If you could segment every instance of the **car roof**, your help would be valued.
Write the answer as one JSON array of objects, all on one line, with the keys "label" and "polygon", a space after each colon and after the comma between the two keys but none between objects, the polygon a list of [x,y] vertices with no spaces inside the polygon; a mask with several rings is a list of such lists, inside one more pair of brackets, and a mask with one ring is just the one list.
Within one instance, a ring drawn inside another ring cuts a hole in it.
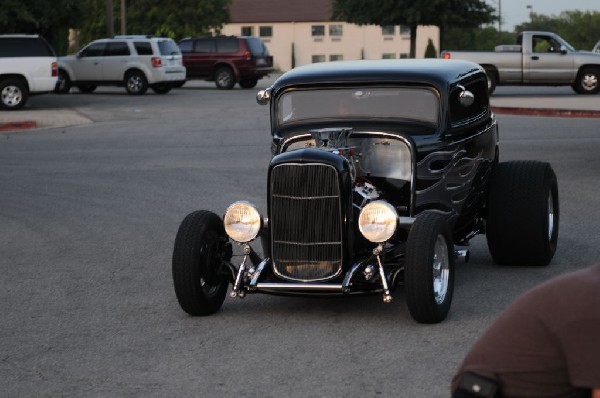
[{"label": "car roof", "polygon": [[459,60],[425,59],[403,59],[399,60],[375,60],[341,61],[318,63],[298,67],[282,75],[272,86],[272,91],[275,96],[279,90],[289,86],[316,85],[371,84],[419,84],[433,86],[443,93],[447,92],[450,87],[470,76],[484,73],[483,69],[475,63]]}]

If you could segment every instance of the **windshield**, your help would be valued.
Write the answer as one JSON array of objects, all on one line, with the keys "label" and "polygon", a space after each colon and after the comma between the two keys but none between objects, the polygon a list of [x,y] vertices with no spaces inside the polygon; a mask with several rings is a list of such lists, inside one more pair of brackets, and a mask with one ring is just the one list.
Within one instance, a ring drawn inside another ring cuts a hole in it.
[{"label": "windshield", "polygon": [[277,102],[277,119],[279,125],[317,119],[382,119],[405,120],[436,125],[439,125],[439,99],[433,89],[401,87],[392,88],[384,87],[362,87],[358,88],[345,88],[322,90],[291,90],[281,95]]}]

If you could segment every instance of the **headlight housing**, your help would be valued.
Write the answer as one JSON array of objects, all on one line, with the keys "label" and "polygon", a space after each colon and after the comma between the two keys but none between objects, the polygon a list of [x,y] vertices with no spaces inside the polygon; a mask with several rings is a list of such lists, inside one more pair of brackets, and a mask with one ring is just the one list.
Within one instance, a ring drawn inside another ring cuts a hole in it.
[{"label": "headlight housing", "polygon": [[243,201],[239,201],[230,205],[227,209],[224,216],[224,225],[226,232],[230,238],[239,243],[246,243],[255,239],[259,233],[262,227],[262,217],[254,205],[248,202]]},{"label": "headlight housing", "polygon": [[398,223],[398,214],[392,205],[384,201],[373,201],[368,204],[361,210],[358,221],[359,225],[359,229],[363,236],[370,241],[376,243],[383,243],[390,239],[395,233]]}]

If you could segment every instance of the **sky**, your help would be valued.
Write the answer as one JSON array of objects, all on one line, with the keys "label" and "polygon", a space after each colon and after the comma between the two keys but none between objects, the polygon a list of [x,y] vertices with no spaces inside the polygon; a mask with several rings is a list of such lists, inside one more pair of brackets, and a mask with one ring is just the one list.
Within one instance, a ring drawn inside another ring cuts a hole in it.
[{"label": "sky", "polygon": [[547,15],[553,15],[557,16],[563,11],[579,10],[582,11],[595,11],[600,12],[600,0],[485,0],[488,3],[498,10],[498,3],[500,2],[502,17],[502,31],[512,31],[514,26],[528,21],[530,11],[527,7],[529,4],[533,13]]}]

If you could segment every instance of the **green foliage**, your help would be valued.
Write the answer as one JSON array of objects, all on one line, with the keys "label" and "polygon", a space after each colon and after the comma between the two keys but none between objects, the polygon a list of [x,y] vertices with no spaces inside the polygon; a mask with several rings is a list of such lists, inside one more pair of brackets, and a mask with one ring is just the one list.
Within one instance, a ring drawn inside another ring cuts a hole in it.
[{"label": "green foliage", "polygon": [[428,41],[428,43],[425,51],[424,58],[437,58],[437,51],[431,38],[429,38]]},{"label": "green foliage", "polygon": [[493,51],[495,46],[499,44],[512,44],[516,43],[516,33],[506,32],[504,31],[500,33],[493,26],[487,26],[482,28],[478,28],[464,29],[455,27],[449,28],[443,31],[441,37],[441,49],[446,50],[458,50],[481,51]]},{"label": "green foliage", "polygon": [[361,25],[368,24],[383,25],[405,25],[411,27],[411,57],[415,58],[416,38],[416,26],[421,25],[435,25],[442,28],[455,25],[464,28],[475,27],[485,23],[494,22],[494,9],[482,0],[379,0],[374,7],[372,0],[334,0],[333,7],[333,18]]},{"label": "green foliage", "polygon": [[600,12],[580,11],[564,11],[558,16],[549,16],[531,13],[531,21],[517,26],[515,30],[519,32],[527,30],[537,30],[554,32],[558,34],[573,46],[578,49],[590,51],[597,41],[600,40]]}]

